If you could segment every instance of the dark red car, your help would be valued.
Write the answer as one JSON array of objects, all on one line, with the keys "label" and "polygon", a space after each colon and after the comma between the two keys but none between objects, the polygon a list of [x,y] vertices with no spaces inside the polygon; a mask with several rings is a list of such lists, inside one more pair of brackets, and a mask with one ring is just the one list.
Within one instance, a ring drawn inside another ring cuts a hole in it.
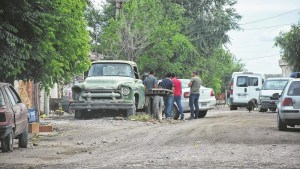
[{"label": "dark red car", "polygon": [[13,87],[13,86],[7,83],[1,83],[0,81],[0,136],[2,153],[3,152],[13,151],[13,147],[14,139],[19,139],[19,144],[18,146],[22,148],[27,148],[28,140],[28,113],[27,115],[28,110],[25,104],[21,103],[21,99],[16,91]]}]

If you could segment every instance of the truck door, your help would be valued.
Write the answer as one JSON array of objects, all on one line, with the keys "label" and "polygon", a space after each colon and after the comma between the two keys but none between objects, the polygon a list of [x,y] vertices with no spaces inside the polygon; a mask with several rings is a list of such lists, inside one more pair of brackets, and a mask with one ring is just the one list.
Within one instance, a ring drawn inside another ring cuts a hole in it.
[{"label": "truck door", "polygon": [[248,102],[248,76],[246,75],[241,75],[236,77],[236,81],[234,85],[235,85],[233,92],[234,92],[233,95],[234,93],[235,100],[239,100],[237,102],[241,103],[245,103]]},{"label": "truck door", "polygon": [[249,75],[248,78],[248,87],[247,92],[248,96],[248,100],[255,98],[257,101],[259,97],[259,93],[262,86],[262,78],[260,76],[256,75]]}]

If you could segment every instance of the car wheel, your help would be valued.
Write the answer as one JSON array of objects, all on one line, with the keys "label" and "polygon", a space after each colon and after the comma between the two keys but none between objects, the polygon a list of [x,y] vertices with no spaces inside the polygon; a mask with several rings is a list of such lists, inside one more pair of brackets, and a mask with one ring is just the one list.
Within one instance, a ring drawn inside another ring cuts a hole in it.
[{"label": "car wheel", "polygon": [[230,110],[237,110],[237,106],[231,105],[230,106]]},{"label": "car wheel", "polygon": [[11,131],[9,135],[8,135],[3,139],[1,141],[2,152],[6,152],[14,150],[13,149],[13,131]]},{"label": "car wheel", "polygon": [[269,109],[263,108],[260,106],[258,106],[258,111],[261,112],[265,112]]},{"label": "car wheel", "polygon": [[277,124],[279,131],[286,131],[287,129],[287,124],[283,123],[281,119],[280,118],[279,114],[277,114]]},{"label": "car wheel", "polygon": [[28,142],[28,124],[26,124],[26,126],[23,132],[23,134],[22,132],[19,136],[19,143],[18,144],[20,148],[27,148]]},{"label": "car wheel", "polygon": [[207,110],[203,110],[205,111],[199,111],[198,118],[204,118],[206,116],[207,112]]},{"label": "car wheel", "polygon": [[174,103],[171,110],[171,113],[174,120],[178,120],[179,116],[179,111],[176,105]]},{"label": "car wheel", "polygon": [[154,96],[153,99],[152,105],[152,109],[154,117],[158,119],[158,120],[162,120],[163,103],[163,102],[160,96]]},{"label": "car wheel", "polygon": [[74,117],[78,119],[82,118],[82,112],[79,110],[75,110],[75,116]]}]

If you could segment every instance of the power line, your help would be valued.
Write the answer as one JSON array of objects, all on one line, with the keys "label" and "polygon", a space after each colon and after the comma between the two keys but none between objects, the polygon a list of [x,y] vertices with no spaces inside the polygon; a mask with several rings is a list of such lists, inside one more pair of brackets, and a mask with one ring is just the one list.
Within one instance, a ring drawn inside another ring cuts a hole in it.
[{"label": "power line", "polygon": [[241,59],[242,61],[253,60],[265,58],[269,57],[278,56],[278,54],[274,54],[266,56],[265,56],[253,58],[243,59],[245,60]]},{"label": "power line", "polygon": [[243,29],[246,30],[252,30],[265,29],[273,28],[278,27],[290,25],[294,24],[298,24],[298,22],[294,23],[280,25],[276,25],[267,27],[261,27],[255,28]]},{"label": "power line", "polygon": [[239,25],[245,25],[259,22],[271,19],[284,15],[290,13],[300,10],[300,8],[290,11],[277,15],[262,19],[254,21],[243,23]]}]

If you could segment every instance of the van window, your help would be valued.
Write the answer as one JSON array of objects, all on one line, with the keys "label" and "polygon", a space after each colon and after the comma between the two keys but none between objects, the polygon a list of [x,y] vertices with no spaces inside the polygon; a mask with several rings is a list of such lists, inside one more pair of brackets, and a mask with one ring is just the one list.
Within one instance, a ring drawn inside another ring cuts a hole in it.
[{"label": "van window", "polygon": [[256,77],[240,76],[237,77],[237,82],[236,86],[239,87],[243,87],[254,86],[258,86],[258,78]]},{"label": "van window", "polygon": [[258,78],[256,77],[248,77],[248,86],[258,86]]},{"label": "van window", "polygon": [[236,86],[239,87],[247,87],[247,81],[248,77],[246,76],[238,76],[237,78],[237,82]]}]

